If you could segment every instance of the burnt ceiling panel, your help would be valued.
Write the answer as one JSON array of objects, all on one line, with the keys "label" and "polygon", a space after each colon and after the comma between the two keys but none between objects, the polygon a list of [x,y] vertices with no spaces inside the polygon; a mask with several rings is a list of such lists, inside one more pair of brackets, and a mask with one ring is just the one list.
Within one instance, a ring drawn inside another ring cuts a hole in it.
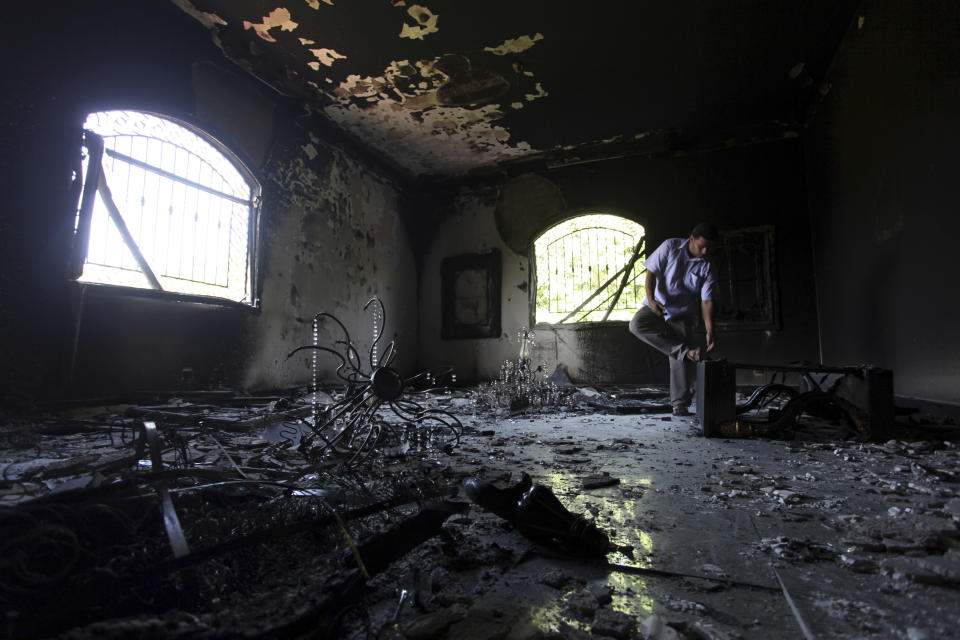
[{"label": "burnt ceiling panel", "polygon": [[693,0],[588,3],[490,0],[468,3],[461,0],[171,0],[207,27],[227,57],[278,91],[296,99],[411,176],[447,176],[489,170],[504,163],[548,155],[559,157],[589,146],[595,157],[607,146],[618,152],[655,132],[658,138],[709,134],[758,125],[799,126],[818,91],[830,59],[856,8],[855,0],[741,0],[705,3]]}]

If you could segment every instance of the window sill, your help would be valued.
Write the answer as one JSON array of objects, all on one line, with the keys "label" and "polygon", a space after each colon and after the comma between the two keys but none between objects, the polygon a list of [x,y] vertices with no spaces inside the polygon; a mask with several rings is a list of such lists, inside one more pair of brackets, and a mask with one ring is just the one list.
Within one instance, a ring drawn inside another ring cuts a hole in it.
[{"label": "window sill", "polygon": [[260,305],[255,306],[240,302],[214,297],[131,287],[86,282],[72,281],[71,286],[87,295],[92,295],[98,298],[106,299],[111,298],[140,298],[150,300],[182,304],[187,304],[214,309],[230,309],[255,314],[260,314]]},{"label": "window sill", "polygon": [[599,321],[568,323],[538,323],[533,326],[534,330],[561,329],[570,329],[579,330],[596,328],[598,329],[610,327],[625,327],[629,325],[629,321],[625,320],[609,320],[605,321]]}]

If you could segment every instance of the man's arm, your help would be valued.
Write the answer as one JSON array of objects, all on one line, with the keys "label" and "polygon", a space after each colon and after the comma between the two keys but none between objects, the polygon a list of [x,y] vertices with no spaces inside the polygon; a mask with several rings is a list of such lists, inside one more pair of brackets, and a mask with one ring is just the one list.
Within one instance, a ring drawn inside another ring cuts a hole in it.
[{"label": "man's arm", "polygon": [[708,352],[712,350],[715,346],[713,317],[714,311],[714,304],[712,300],[701,300],[701,307],[703,319],[706,331],[706,347]]},{"label": "man's arm", "polygon": [[645,276],[645,285],[646,295],[649,307],[656,315],[661,316],[663,315],[663,307],[655,298],[655,293],[657,281],[656,274],[648,269]]},{"label": "man's arm", "polygon": [[646,270],[645,279],[645,286],[647,302],[650,309],[657,315],[663,317],[665,310],[662,304],[656,301],[655,296],[656,287],[658,278],[657,274],[662,273],[665,267],[671,244],[671,240],[664,240],[657,248],[645,261],[644,266]]},{"label": "man's arm", "polygon": [[715,347],[714,328],[714,305],[713,301],[717,289],[716,274],[716,267],[711,261],[708,265],[705,280],[701,292],[701,307],[704,324],[706,332],[706,344],[708,353]]}]

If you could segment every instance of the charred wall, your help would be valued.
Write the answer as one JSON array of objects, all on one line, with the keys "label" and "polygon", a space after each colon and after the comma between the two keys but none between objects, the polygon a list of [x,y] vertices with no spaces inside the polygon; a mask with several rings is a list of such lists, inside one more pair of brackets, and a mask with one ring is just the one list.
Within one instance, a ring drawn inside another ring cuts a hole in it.
[{"label": "charred wall", "polygon": [[[279,134],[274,147],[276,155],[266,164],[265,208],[270,201],[276,210],[262,230],[264,251],[262,312],[256,324],[243,386],[267,387],[302,382],[309,371],[310,354],[286,362],[285,356],[293,348],[311,342],[312,317],[321,310],[335,314],[350,330],[361,354],[368,350],[372,339],[371,315],[362,308],[373,295],[380,296],[386,308],[385,340],[396,337],[399,356],[395,366],[404,372],[415,364],[417,344],[416,263],[408,230],[401,214],[409,206],[398,183],[364,166],[360,161],[309,132],[305,141],[299,129],[289,127]],[[332,346],[343,337],[337,328],[325,322],[319,337],[321,344]],[[324,377],[333,378],[337,361],[331,356],[320,361]]]},{"label": "charred wall", "polygon": [[[731,330],[720,333],[717,355],[742,362],[773,363],[815,359],[817,344],[809,221],[804,197],[802,147],[795,135],[761,144],[735,144],[729,148],[707,151],[674,151],[533,172],[484,186],[460,185],[447,200],[433,204],[441,214],[424,259],[421,280],[421,360],[426,364],[454,363],[465,378],[485,379],[495,376],[505,358],[516,359],[516,332],[530,323],[530,263],[525,251],[536,235],[558,221],[585,213],[611,213],[632,218],[646,227],[648,253],[667,237],[686,236],[697,221],[710,220],[727,229],[767,225],[775,225],[777,286],[780,296],[780,324],[773,330]],[[565,365],[575,382],[665,382],[667,362],[628,333],[625,321],[557,327],[537,326],[537,359],[552,369],[558,362]],[[498,249],[503,255],[502,308],[503,333],[496,339],[441,340],[440,334],[440,263],[447,256]]]},{"label": "charred wall", "polygon": [[[19,62],[4,69],[0,171],[7,186],[0,216],[0,339],[5,356],[2,377],[5,398],[12,402],[65,393],[88,395],[147,389],[171,389],[187,384],[203,389],[220,384],[267,388],[305,382],[310,374],[301,362],[285,362],[287,351],[310,340],[310,317],[321,309],[341,313],[346,322],[362,323],[361,342],[369,340],[367,322],[359,310],[370,295],[379,293],[393,310],[416,294],[411,244],[399,216],[403,203],[398,180],[343,144],[328,142],[323,123],[227,61],[204,28],[167,0],[97,1],[60,5],[52,12],[38,5],[13,7],[8,15],[13,29],[2,45],[4,60]],[[65,276],[72,236],[77,195],[70,192],[70,177],[79,153],[82,124],[87,112],[108,109],[141,109],[175,117],[202,127],[236,153],[255,174],[263,189],[260,253],[261,304],[257,309],[155,299],[90,286],[85,293]],[[400,366],[412,364],[416,338],[416,312],[399,310],[388,319],[409,346]],[[72,367],[74,387],[64,388]]]},{"label": "charred wall", "polygon": [[817,111],[809,134],[808,157],[824,359],[839,363],[867,362],[894,369],[896,395],[960,404],[960,340],[955,329],[960,302],[955,294],[952,241],[960,232],[960,217],[955,213],[960,196],[960,162],[956,150],[960,129],[960,8],[956,3],[927,0],[905,3],[888,0],[864,1],[837,54],[828,82],[829,91]]},{"label": "charred wall", "polygon": [[[648,228],[651,248],[661,239],[683,231],[698,218],[713,218],[724,227],[775,224],[781,325],[779,330],[734,332],[722,335],[720,355],[743,361],[778,362],[821,358],[830,365],[870,363],[895,370],[896,394],[942,402],[958,403],[958,342],[951,327],[958,303],[950,290],[949,244],[960,223],[951,208],[958,200],[957,159],[952,143],[958,136],[960,10],[952,4],[930,1],[907,3],[863,2],[819,92],[825,95],[808,110],[809,125],[793,140],[700,153],[665,153],[554,170],[536,167],[521,189],[516,178],[481,187],[465,185],[437,209],[451,218],[440,223],[425,255],[421,287],[423,357],[428,363],[444,357],[460,363],[467,375],[492,376],[503,359],[515,356],[514,332],[529,322],[527,297],[519,287],[530,279],[522,244],[504,238],[497,207],[507,190],[517,198],[508,227],[531,234],[566,216],[590,210],[604,210],[635,218]],[[441,341],[438,331],[438,266],[445,255],[499,248],[504,255],[503,304],[504,333],[499,340]],[[628,339],[598,339],[602,334],[625,335],[614,325],[538,332],[543,355],[578,363],[570,371],[591,380],[601,374],[619,379],[634,371],[628,363],[643,362],[642,351]],[[588,356],[604,345],[611,351],[601,357]]]}]

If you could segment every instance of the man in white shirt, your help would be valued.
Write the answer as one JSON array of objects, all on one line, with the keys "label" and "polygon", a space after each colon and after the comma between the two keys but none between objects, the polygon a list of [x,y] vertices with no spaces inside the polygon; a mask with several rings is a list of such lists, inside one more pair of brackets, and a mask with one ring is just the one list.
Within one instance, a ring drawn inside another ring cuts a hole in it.
[{"label": "man in white shirt", "polygon": [[670,368],[670,392],[674,415],[688,416],[695,377],[695,364],[702,356],[701,350],[694,345],[694,332],[698,315],[702,315],[706,332],[706,351],[711,351],[715,346],[713,315],[713,300],[716,287],[716,267],[707,259],[720,237],[715,225],[703,223],[696,225],[688,238],[672,238],[663,242],[646,261],[646,298],[628,326],[632,334],[668,356]]}]

